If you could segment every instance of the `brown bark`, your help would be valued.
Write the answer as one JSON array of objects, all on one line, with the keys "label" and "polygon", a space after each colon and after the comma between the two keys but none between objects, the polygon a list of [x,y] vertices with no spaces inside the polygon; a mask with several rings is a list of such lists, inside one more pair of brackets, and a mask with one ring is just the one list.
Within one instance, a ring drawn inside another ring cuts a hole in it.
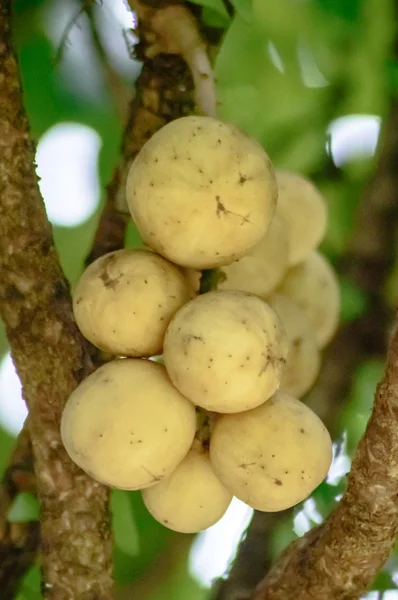
[{"label": "brown bark", "polygon": [[112,595],[112,548],[108,512],[108,490],[82,473],[69,459],[62,445],[59,430],[60,417],[66,400],[76,386],[93,368],[83,340],[74,323],[68,286],[60,267],[34,169],[35,150],[24,111],[16,58],[12,48],[10,25],[11,13],[10,1],[1,0],[0,5],[0,308],[17,371],[22,383],[24,396],[30,411],[30,428],[38,493],[41,509],[41,549],[44,580],[43,592],[46,599],[110,599]]},{"label": "brown bark", "polygon": [[332,600],[353,600],[359,598],[371,583],[376,573],[387,559],[395,541],[398,530],[398,332],[396,328],[389,349],[384,380],[379,384],[375,397],[374,409],[365,434],[359,445],[348,480],[348,488],[337,508],[327,521],[290,546],[272,568],[253,596],[255,600],[303,599]]},{"label": "brown bark", "polygon": [[129,115],[122,140],[120,161],[107,188],[107,195],[105,207],[101,214],[92,250],[87,258],[87,264],[106,253],[116,250],[123,247],[125,232],[129,216],[127,212],[127,204],[125,196],[125,184],[129,168],[133,160],[144,144],[153,134],[170,121],[193,112],[193,83],[188,70],[183,60],[178,55],[160,54],[152,60],[145,59],[145,31],[142,32],[142,44],[138,48],[138,56],[144,60],[143,68],[136,85],[136,93],[129,110]]}]

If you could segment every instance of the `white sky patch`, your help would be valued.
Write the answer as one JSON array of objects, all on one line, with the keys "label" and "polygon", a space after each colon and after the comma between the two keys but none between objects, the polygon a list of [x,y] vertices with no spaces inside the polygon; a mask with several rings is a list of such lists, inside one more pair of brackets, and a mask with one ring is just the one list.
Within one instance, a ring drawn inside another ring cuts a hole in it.
[{"label": "white sky patch", "polygon": [[132,58],[129,51],[129,44],[135,44],[138,40],[137,36],[131,31],[137,25],[135,15],[127,6],[123,0],[105,0],[95,6],[96,21],[104,48],[109,59],[113,66],[122,75],[132,79],[138,73],[142,64]]},{"label": "white sky patch", "polygon": [[305,511],[301,509],[294,518],[293,523],[293,530],[295,534],[299,537],[303,536],[306,533],[310,530],[312,526],[309,518]]},{"label": "white sky patch", "polygon": [[363,600],[398,600],[398,590],[389,590],[381,592],[375,591],[369,592],[365,595],[360,598]]},{"label": "white sky patch", "polygon": [[314,499],[310,497],[304,503],[304,509],[305,513],[312,522],[318,524],[322,523],[323,519],[322,515],[321,515],[317,509],[316,503],[315,503]]},{"label": "white sky patch", "polygon": [[324,87],[329,85],[329,81],[323,75],[319,68],[314,55],[310,48],[301,42],[297,45],[297,53],[303,81],[305,86],[312,88]]},{"label": "white sky patch", "polygon": [[380,117],[373,115],[352,114],[334,120],[328,127],[328,133],[331,138],[327,145],[327,149],[331,155],[334,162],[339,167],[355,159],[360,158],[372,157],[375,153],[379,136],[381,123]]},{"label": "white sky patch", "polygon": [[340,443],[333,443],[333,460],[326,480],[328,484],[334,486],[338,484],[341,478],[347,474],[350,469],[351,463],[350,459],[346,451],[347,437],[346,431],[344,432]]},{"label": "white sky patch", "polygon": [[9,352],[2,359],[0,365],[0,426],[12,435],[17,436],[22,427],[28,412],[24,401],[22,397],[22,389],[20,381],[16,373],[15,368]]},{"label": "white sky patch", "polygon": [[126,29],[129,28],[133,28],[137,26],[137,19],[135,14],[129,7],[127,0],[103,0],[103,5],[108,6],[115,16],[115,17],[121,26]]},{"label": "white sky patch", "polygon": [[245,504],[234,497],[228,509],[228,510],[219,522],[197,536],[192,546],[189,559],[189,569],[191,574],[203,585],[207,587],[211,586],[214,579],[224,576],[236,554],[237,549],[242,537],[248,526],[254,511]]},{"label": "white sky patch", "polygon": [[50,221],[56,225],[73,227],[87,220],[94,212],[98,205],[100,197],[100,186],[98,176],[98,156],[101,146],[101,138],[95,130],[79,123],[60,123],[51,128],[41,137],[38,145],[36,157],[38,174],[41,179],[39,183]]},{"label": "white sky patch", "polygon": [[[61,41],[64,40],[65,31],[69,27],[65,45],[62,52],[62,57],[58,68],[64,85],[78,93],[80,97],[85,98],[91,102],[101,106],[106,100],[106,90],[103,71],[99,57],[93,43],[87,15],[83,12],[77,17],[79,4],[62,0],[54,0],[44,5],[42,15],[46,32],[52,41],[56,52],[60,47]],[[69,24],[75,19],[73,26]]]},{"label": "white sky patch", "polygon": [[277,69],[280,72],[284,74],[285,70],[282,58],[274,43],[270,40],[267,43],[266,49],[270,59],[272,63]]}]

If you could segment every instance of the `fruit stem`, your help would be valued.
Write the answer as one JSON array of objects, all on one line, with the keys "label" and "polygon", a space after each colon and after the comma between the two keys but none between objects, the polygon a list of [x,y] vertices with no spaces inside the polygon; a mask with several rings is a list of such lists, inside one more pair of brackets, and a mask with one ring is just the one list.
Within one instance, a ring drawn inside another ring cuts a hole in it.
[{"label": "fruit stem", "polygon": [[204,294],[217,289],[218,284],[225,280],[225,274],[219,269],[204,269],[201,274],[200,282],[199,295]]}]

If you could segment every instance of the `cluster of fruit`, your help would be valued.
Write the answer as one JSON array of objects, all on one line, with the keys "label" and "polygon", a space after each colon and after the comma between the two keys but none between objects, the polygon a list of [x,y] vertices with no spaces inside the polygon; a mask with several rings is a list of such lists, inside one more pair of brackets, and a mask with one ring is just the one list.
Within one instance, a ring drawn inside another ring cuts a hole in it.
[{"label": "cluster of fruit", "polygon": [[[322,422],[299,398],[311,388],[318,374],[321,350],[333,336],[338,321],[339,289],[332,267],[316,250],[326,230],[327,214],[324,198],[310,182],[300,176],[275,170],[261,146],[232,126],[208,117],[183,117],[165,126],[147,142],[131,166],[127,186],[129,208],[147,249],[123,249],[100,258],[85,270],[74,292],[74,314],[81,332],[92,344],[115,357],[81,382],[66,404],[61,423],[62,442],[73,461],[96,480],[119,489],[140,490],[150,514],[169,528],[183,532],[197,532],[215,523],[225,512],[233,495],[260,511],[280,511],[305,499],[326,477],[332,458],[332,441]],[[201,294],[200,281],[209,269],[216,269],[218,288]]]}]

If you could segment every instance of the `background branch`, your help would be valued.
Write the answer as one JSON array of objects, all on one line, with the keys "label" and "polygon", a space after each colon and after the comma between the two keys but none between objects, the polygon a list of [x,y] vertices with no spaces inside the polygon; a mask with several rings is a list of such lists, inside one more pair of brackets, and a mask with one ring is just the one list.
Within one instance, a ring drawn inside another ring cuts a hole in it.
[{"label": "background branch", "polygon": [[[373,412],[365,434],[359,445],[348,480],[348,489],[337,508],[325,522],[291,545],[271,569],[254,596],[255,600],[304,599],[315,597],[319,600],[357,598],[366,590],[386,560],[394,544],[398,528],[397,462],[398,442],[398,336],[395,330],[388,353],[385,377],[377,390]],[[398,217],[398,176],[395,165],[398,158],[398,105],[394,100],[390,117],[385,126],[376,173],[366,190],[359,211],[354,235],[344,261],[346,274],[366,292],[370,300],[369,308],[365,315],[341,331],[330,350],[318,388],[309,396],[314,410],[318,409],[324,418],[329,416],[329,426],[335,426],[340,406],[350,385],[350,378],[360,359],[367,355],[381,354],[385,345],[386,332],[390,329],[389,312],[382,299],[387,277],[393,264],[395,245],[395,234]]]}]

